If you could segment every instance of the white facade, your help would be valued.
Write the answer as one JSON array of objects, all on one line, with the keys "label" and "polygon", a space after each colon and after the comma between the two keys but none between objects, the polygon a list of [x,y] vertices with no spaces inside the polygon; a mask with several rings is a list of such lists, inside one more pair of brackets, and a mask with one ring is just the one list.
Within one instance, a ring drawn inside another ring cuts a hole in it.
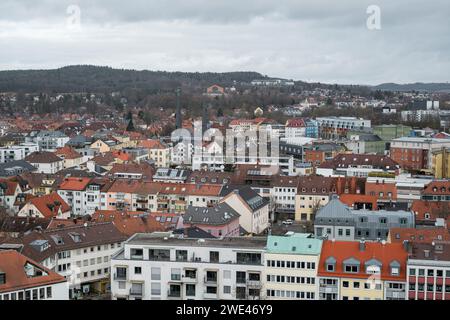
[{"label": "white facade", "polygon": [[17,290],[5,291],[0,292],[0,300],[64,300],[69,300],[69,291],[67,282],[60,282],[60,283],[31,287],[24,289]]},{"label": "white facade", "polygon": [[18,160],[22,160],[31,153],[39,151],[39,147],[38,144],[34,143],[23,143],[23,144],[5,147],[1,147],[0,150],[0,163],[3,163]]},{"label": "white facade", "polygon": [[213,239],[203,240],[174,238],[169,236],[164,238],[151,235],[137,234],[128,240],[124,245],[124,249],[113,257],[111,261],[111,281],[112,299],[174,300],[241,299],[263,299],[265,292],[263,287],[264,273],[264,250],[265,240],[234,238],[223,240]]}]

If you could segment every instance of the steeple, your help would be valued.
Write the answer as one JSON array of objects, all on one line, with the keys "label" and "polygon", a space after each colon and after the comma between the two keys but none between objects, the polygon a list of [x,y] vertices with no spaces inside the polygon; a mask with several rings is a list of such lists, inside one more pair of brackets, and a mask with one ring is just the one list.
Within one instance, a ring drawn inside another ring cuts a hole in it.
[{"label": "steeple", "polygon": [[176,91],[176,129],[181,129],[182,127],[182,116],[181,111],[180,100],[181,88],[177,88]]},{"label": "steeple", "polygon": [[208,107],[206,103],[204,103],[202,107],[203,107],[202,114],[202,134],[204,134],[208,129],[209,120],[208,113]]}]

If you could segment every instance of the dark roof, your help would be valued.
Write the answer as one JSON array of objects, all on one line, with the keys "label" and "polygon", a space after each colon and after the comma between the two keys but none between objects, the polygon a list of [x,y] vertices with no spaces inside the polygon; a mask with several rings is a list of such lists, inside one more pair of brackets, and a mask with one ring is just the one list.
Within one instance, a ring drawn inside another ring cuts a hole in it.
[{"label": "dark roof", "polygon": [[63,160],[51,152],[41,151],[37,151],[39,152],[34,152],[26,157],[25,158],[24,160],[30,163],[52,163],[56,162],[63,161]]},{"label": "dark roof", "polygon": [[214,236],[207,232],[195,226],[187,228],[182,228],[174,230],[173,231],[174,234],[184,234],[184,237],[188,238],[201,239],[211,239],[215,238]]},{"label": "dark roof", "polygon": [[5,233],[24,233],[28,231],[32,231],[38,229],[38,228],[42,229],[46,229],[50,223],[51,219],[42,218],[22,217],[0,216],[0,232]]},{"label": "dark roof", "polygon": [[399,164],[393,160],[389,157],[381,155],[354,154],[353,154],[338,154],[334,159],[326,161],[320,165],[320,168],[330,168],[335,169],[344,168],[348,168],[351,166],[371,166],[374,168],[378,168],[386,170],[394,170],[399,168]]},{"label": "dark roof", "polygon": [[228,185],[224,185],[221,191],[221,196],[224,197],[228,195],[233,192],[241,197],[253,211],[255,211],[268,205],[269,201],[261,196],[249,186],[240,186],[236,187]]},{"label": "dark roof", "polygon": [[194,224],[209,225],[222,225],[227,224],[232,221],[239,218],[240,214],[227,204],[225,203],[221,203],[211,207],[199,207],[189,206],[184,214],[183,219],[184,224],[188,224],[190,223]]},{"label": "dark roof", "polygon": [[14,176],[20,174],[24,172],[34,171],[37,170],[36,168],[26,161],[24,160],[16,160],[9,162],[0,164],[0,176]]},{"label": "dark roof", "polygon": [[[72,226],[48,230],[40,232],[36,231],[29,233],[19,240],[24,246],[23,254],[39,262],[44,260],[49,257],[54,255],[59,252],[81,248],[106,244],[121,242],[125,241],[127,238],[116,228],[114,224],[109,222],[107,223],[102,223]],[[45,242],[49,244],[49,246],[46,250],[40,251],[36,245],[38,243],[42,243]],[[80,235],[80,241],[76,242],[74,239],[74,235]],[[61,239],[61,244],[57,244],[57,239]]]}]

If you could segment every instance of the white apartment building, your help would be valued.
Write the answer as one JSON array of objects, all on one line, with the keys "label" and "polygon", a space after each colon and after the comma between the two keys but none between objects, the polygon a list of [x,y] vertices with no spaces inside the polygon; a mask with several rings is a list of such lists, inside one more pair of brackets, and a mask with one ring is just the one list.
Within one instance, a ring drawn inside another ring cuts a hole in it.
[{"label": "white apartment building", "polygon": [[266,265],[266,281],[265,285],[266,291],[266,296],[268,300],[318,300],[319,296],[318,294],[319,284],[317,280],[317,272],[319,263],[322,241],[314,238],[312,234],[289,233],[284,236],[269,236],[267,242],[267,251],[265,255]]},{"label": "white apartment building", "polygon": [[39,151],[39,147],[38,144],[34,143],[23,143],[19,145],[18,145],[3,147],[0,148],[0,163],[11,162],[11,161],[22,160],[30,154]]},{"label": "white apartment building", "polygon": [[113,300],[207,300],[264,299],[265,293],[263,285],[264,281],[264,248],[266,244],[266,238],[255,238],[195,239],[176,237],[168,233],[154,233],[152,234],[136,234],[124,243],[123,248],[111,259],[111,287]]},{"label": "white apartment building", "polygon": [[126,240],[126,236],[119,232],[113,223],[99,223],[97,224],[89,224],[52,229],[47,230],[40,232],[35,231],[25,236],[23,254],[42,264],[45,267],[60,274],[69,280],[69,298],[75,298],[85,294],[95,292],[105,292],[109,290],[110,257],[121,247],[122,242]]}]

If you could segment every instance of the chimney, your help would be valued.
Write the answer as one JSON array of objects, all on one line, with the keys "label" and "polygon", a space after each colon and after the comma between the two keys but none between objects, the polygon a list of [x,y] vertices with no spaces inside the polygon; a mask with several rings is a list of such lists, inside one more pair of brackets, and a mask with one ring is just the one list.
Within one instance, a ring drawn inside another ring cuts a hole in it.
[{"label": "chimney", "polygon": [[365,240],[361,240],[359,243],[359,251],[364,252],[365,250]]},{"label": "chimney", "polygon": [[405,251],[409,252],[410,246],[410,244],[408,240],[404,240],[403,243],[403,247]]}]

